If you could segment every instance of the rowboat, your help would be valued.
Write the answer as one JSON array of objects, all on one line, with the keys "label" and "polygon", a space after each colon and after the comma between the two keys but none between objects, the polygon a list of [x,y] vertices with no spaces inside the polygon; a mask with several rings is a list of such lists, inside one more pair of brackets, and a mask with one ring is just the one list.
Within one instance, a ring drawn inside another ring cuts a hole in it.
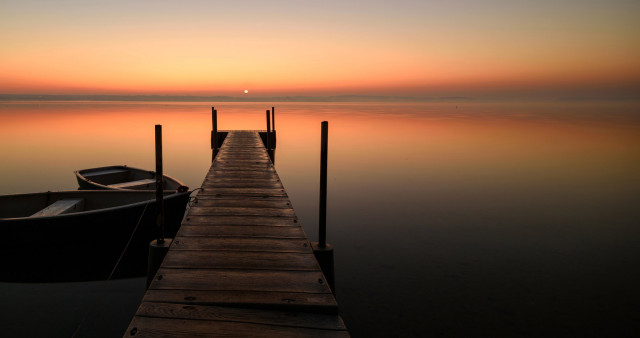
[{"label": "rowboat", "polygon": [[[104,189],[111,190],[155,190],[155,172],[137,168],[121,165],[116,166],[110,166],[79,170],[74,172],[81,190],[84,189],[100,190]],[[183,183],[167,175],[163,175],[164,190],[181,191],[186,191],[189,189]]]},{"label": "rowboat", "polygon": [[[104,190],[96,191],[80,190],[8,195],[0,196],[0,231],[3,243],[0,247],[0,255],[3,259],[3,267],[0,271],[0,281],[41,282],[51,282],[106,279],[130,239],[130,243],[113,278],[144,276],[149,242],[158,236],[160,230],[156,225],[156,215],[157,205],[154,191],[138,191]],[[180,225],[189,199],[190,192],[165,191],[164,199],[165,220],[164,237],[174,237]]]}]

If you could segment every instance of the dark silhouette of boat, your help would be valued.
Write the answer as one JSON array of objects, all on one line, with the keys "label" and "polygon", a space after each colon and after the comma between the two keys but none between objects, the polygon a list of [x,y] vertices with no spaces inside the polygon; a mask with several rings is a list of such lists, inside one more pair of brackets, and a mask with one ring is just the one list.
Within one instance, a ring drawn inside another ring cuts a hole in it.
[{"label": "dark silhouette of boat", "polygon": [[[116,166],[110,166],[79,170],[75,172],[80,189],[95,189],[100,190],[104,189],[113,190],[155,190],[155,172],[137,168],[121,165]],[[176,179],[166,175],[163,175],[164,190],[181,191],[186,191],[189,189],[184,184]]]},{"label": "dark silhouette of boat", "polygon": [[[0,271],[0,281],[29,282],[55,282],[106,279],[131,238],[130,243],[113,278],[145,276],[148,243],[159,235],[159,229],[156,224],[157,205],[154,191],[134,191],[106,190],[96,191],[80,190],[76,191],[48,192],[0,196],[0,227],[3,243],[0,247],[0,254],[3,258],[3,267]],[[180,226],[191,192],[165,191],[164,201],[165,217],[164,237],[173,237]]]}]

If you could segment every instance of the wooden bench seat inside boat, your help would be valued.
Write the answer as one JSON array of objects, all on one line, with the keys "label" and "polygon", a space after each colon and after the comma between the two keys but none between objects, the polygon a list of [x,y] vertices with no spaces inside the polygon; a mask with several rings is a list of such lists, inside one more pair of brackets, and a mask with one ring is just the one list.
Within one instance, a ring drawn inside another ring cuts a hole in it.
[{"label": "wooden bench seat inside boat", "polygon": [[80,211],[84,206],[84,198],[78,198],[76,199],[62,199],[57,201],[53,203],[41,210],[30,216],[31,217],[41,217],[52,216],[74,212]]},{"label": "wooden bench seat inside boat", "polygon": [[131,181],[114,184],[110,184],[109,187],[118,188],[131,188],[145,186],[151,184],[155,184],[156,180],[154,179],[143,179],[141,180]]},{"label": "wooden bench seat inside boat", "polygon": [[111,168],[113,169],[108,169],[95,171],[81,174],[85,177],[101,176],[106,175],[116,174],[127,173],[128,171],[127,169],[121,168]]}]

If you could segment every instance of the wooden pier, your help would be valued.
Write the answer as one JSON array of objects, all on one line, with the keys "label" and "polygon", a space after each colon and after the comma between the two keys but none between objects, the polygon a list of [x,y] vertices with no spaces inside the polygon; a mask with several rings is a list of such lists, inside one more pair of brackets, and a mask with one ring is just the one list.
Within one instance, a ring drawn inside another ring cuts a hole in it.
[{"label": "wooden pier", "polygon": [[311,336],[349,336],[342,320],[338,314],[338,305],[324,276],[282,184],[257,131],[229,131],[197,195],[197,203],[191,207],[168,252],[144,297],[124,336],[128,337],[191,336],[288,337]]}]

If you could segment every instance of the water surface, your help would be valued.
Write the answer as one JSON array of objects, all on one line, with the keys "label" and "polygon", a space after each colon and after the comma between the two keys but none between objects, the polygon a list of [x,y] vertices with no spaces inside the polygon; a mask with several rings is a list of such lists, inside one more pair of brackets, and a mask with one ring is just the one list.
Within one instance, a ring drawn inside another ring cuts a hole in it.
[{"label": "water surface", "polygon": [[[275,104],[278,141],[275,165],[310,240],[317,240],[317,212],[320,121],[329,120],[329,168],[328,241],[335,246],[337,296],[345,322],[353,336],[453,336],[630,335],[638,330],[638,256],[640,184],[640,104],[629,102],[462,102],[432,103],[244,103],[0,102],[0,155],[5,161],[0,167],[0,194],[77,188],[73,170],[106,165],[122,164],[154,169],[154,124],[163,124],[165,172],[192,187],[199,187],[210,164],[209,133],[211,127],[210,106],[218,108],[220,129],[264,129],[265,110]],[[106,283],[32,284],[0,284],[3,305],[0,322],[15,336],[34,336],[37,321],[48,321],[51,336],[69,336],[86,316],[82,334],[89,336],[107,335],[104,327],[125,329],[143,293],[144,280],[136,279]],[[97,297],[102,309],[86,313]]]}]

